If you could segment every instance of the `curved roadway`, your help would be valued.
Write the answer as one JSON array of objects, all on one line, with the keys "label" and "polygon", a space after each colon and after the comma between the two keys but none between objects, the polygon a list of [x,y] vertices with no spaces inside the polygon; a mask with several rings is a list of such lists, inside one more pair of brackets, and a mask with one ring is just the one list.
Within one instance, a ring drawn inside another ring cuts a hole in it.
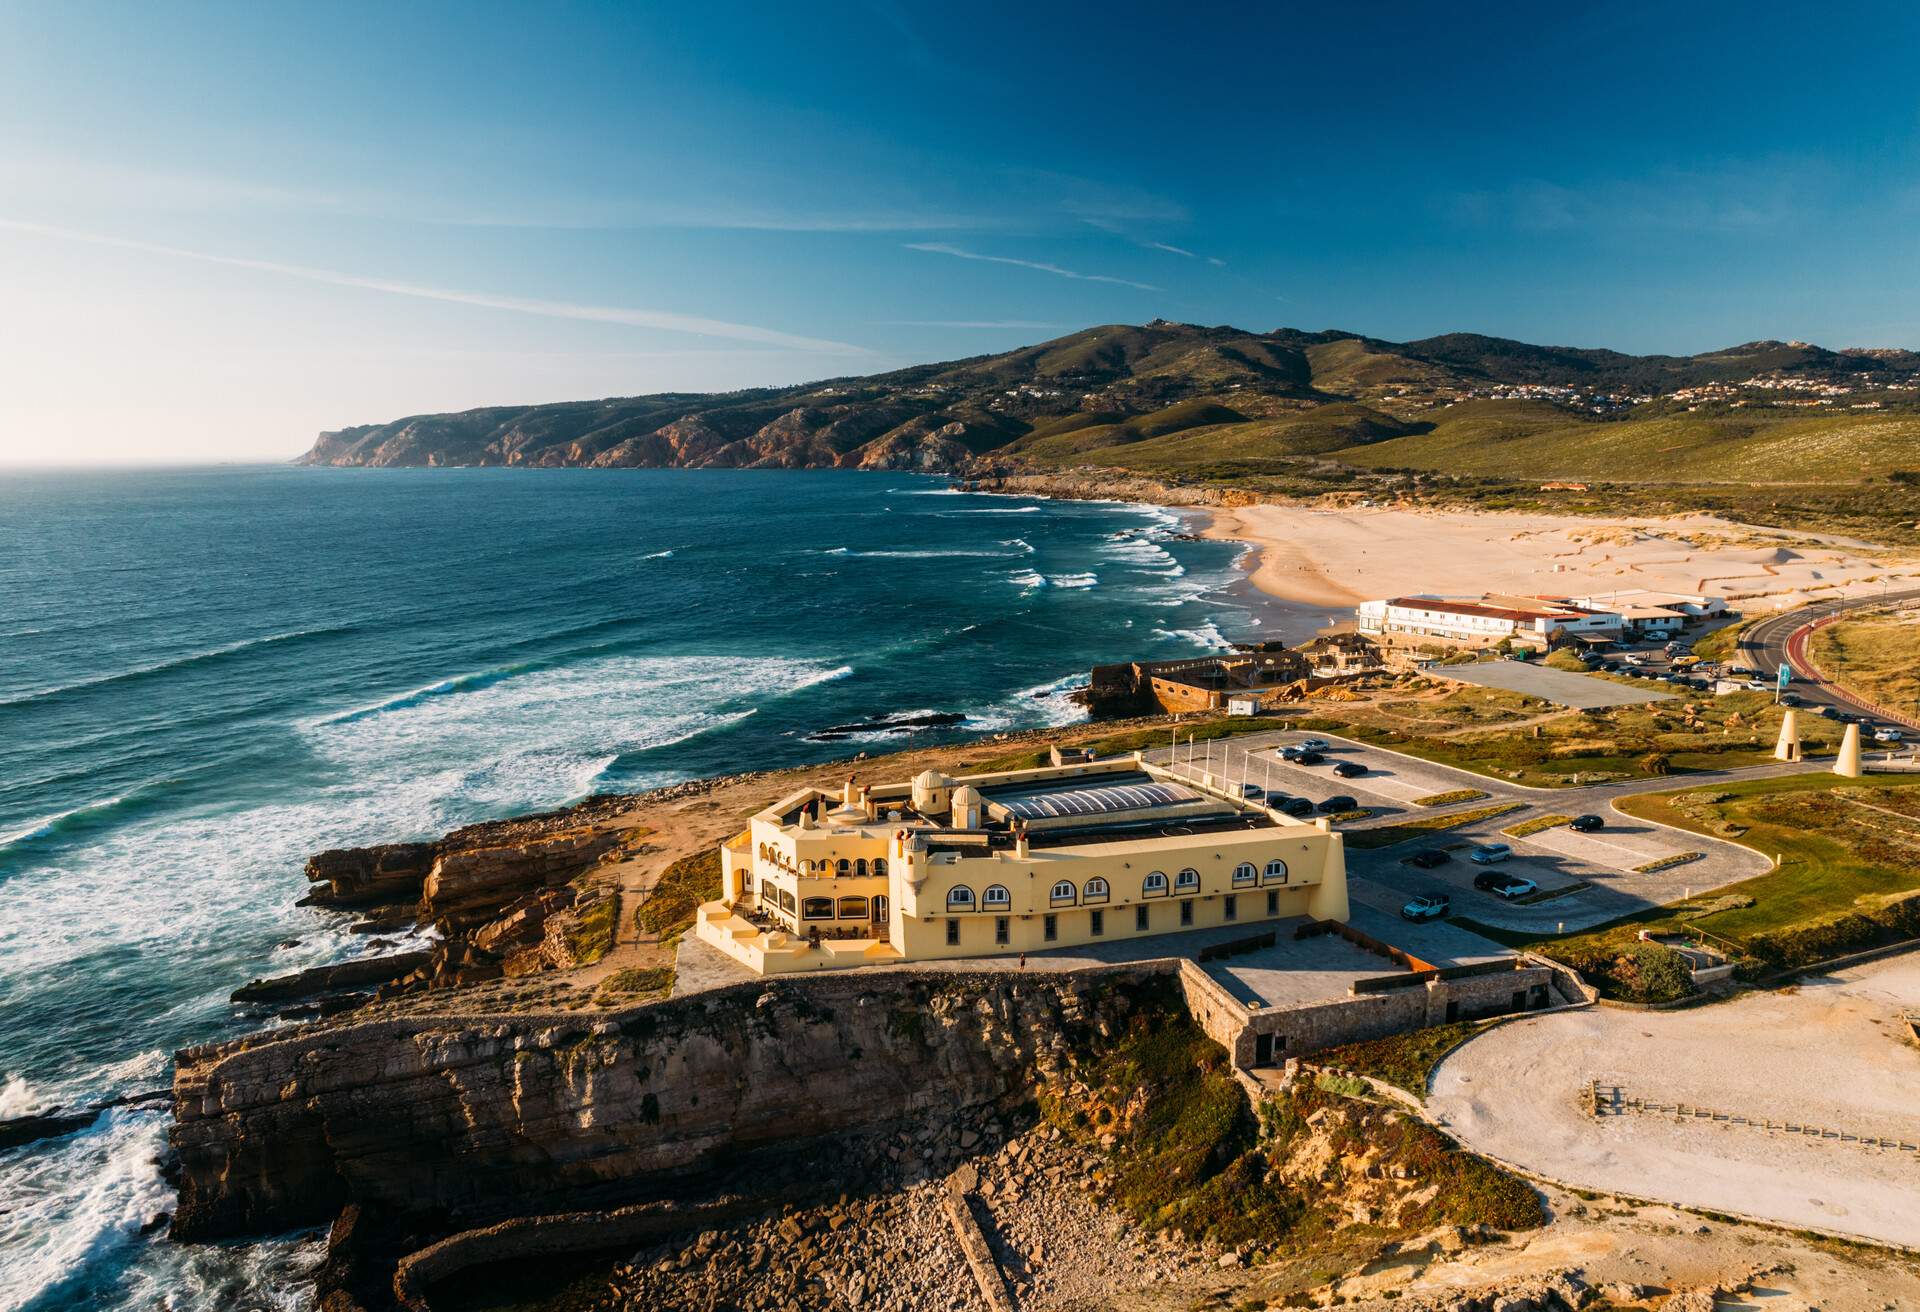
[{"label": "curved roadway", "polygon": [[1920,600],[1920,589],[1908,589],[1866,596],[1830,600],[1753,621],[1742,634],[1738,647],[1738,659],[1771,682],[1782,663],[1791,662],[1795,682],[1793,688],[1811,708],[1827,706],[1872,719],[1896,718],[1910,728],[1920,729],[1920,719],[1907,715],[1890,717],[1887,713],[1850,695],[1838,686],[1814,676],[1805,657],[1805,640],[1813,625],[1842,613],[1904,600]]}]

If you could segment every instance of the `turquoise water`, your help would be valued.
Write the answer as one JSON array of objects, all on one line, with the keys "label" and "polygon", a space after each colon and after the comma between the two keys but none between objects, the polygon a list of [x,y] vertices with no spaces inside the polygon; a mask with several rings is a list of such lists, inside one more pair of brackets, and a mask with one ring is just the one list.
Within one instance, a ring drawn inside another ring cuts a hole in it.
[{"label": "turquoise water", "polygon": [[[333,960],[356,949],[340,918],[293,908],[305,856],[323,847],[434,835],[461,823],[699,775],[825,759],[906,741],[880,732],[811,736],[874,714],[943,712],[966,717],[917,741],[1078,719],[1064,693],[1096,660],[1185,654],[1245,635],[1272,636],[1286,616],[1252,613],[1231,587],[1233,545],[1179,540],[1176,517],[1151,508],[958,494],[927,477],[821,472],[232,469],[16,475],[0,481],[0,1115],[165,1086],[175,1049],[237,1029],[226,994],[247,979]],[[81,1134],[0,1155],[0,1308],[299,1307],[314,1245],[293,1241],[188,1250],[138,1234],[172,1202],[157,1165],[166,1123],[155,1111],[116,1111]]]}]

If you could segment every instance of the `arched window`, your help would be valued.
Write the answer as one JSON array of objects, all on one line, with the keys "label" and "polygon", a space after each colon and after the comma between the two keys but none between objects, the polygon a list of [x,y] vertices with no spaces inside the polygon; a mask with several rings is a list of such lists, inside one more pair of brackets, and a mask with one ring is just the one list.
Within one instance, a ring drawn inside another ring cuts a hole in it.
[{"label": "arched window", "polygon": [[888,870],[886,858],[875,858],[872,864],[872,871],[874,875],[884,877]]},{"label": "arched window", "polygon": [[982,894],[982,905],[987,908],[997,909],[1009,907],[1011,902],[1009,890],[1004,886],[996,884],[987,887]]},{"label": "arched window", "polygon": [[1101,877],[1093,877],[1086,882],[1083,892],[1083,900],[1088,903],[1103,902],[1108,899],[1110,892],[1108,881]]},{"label": "arched window", "polygon": [[809,920],[823,919],[830,920],[834,917],[834,906],[833,899],[825,897],[810,897],[802,900],[801,918]]},{"label": "arched window", "polygon": [[1233,872],[1233,882],[1236,887],[1254,884],[1258,878],[1258,870],[1253,864],[1244,862],[1236,866]]},{"label": "arched window", "polygon": [[851,868],[851,864],[849,860],[845,858],[840,858],[837,863],[837,871],[839,875],[844,876],[849,875]]},{"label": "arched window", "polygon": [[1050,905],[1073,904],[1077,899],[1078,891],[1074,883],[1068,880],[1056,881],[1050,891]]},{"label": "arched window", "polygon": [[1198,889],[1200,882],[1199,872],[1191,867],[1180,871],[1176,878],[1176,890],[1181,891],[1189,891]]},{"label": "arched window", "polygon": [[855,867],[857,875],[863,877],[867,875],[868,871],[868,863],[865,858],[861,858],[856,861]]},{"label": "arched window", "polygon": [[947,906],[949,910],[971,910],[975,903],[973,890],[969,886],[957,885],[950,889],[947,898]]},{"label": "arched window", "polygon": [[1143,897],[1164,896],[1167,892],[1168,886],[1167,877],[1163,872],[1154,871],[1145,876],[1142,887]]},{"label": "arched window", "polygon": [[861,896],[843,896],[838,899],[837,906],[838,919],[867,920],[869,912],[868,898]]},{"label": "arched window", "polygon": [[1278,859],[1273,859],[1266,864],[1263,883],[1284,883],[1287,878],[1287,867],[1285,861]]}]

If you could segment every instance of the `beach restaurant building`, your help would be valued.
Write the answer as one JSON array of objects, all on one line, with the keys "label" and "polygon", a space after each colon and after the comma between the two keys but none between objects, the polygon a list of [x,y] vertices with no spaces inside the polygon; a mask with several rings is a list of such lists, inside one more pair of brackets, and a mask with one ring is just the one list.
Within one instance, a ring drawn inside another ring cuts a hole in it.
[{"label": "beach restaurant building", "polygon": [[1139,755],[956,777],[929,770],[907,783],[801,790],[760,812],[721,849],[722,896],[698,909],[697,937],[761,974],[1036,952],[1170,933],[1296,918],[1344,922],[1349,916],[1343,841],[1326,820],[1300,821],[1244,799],[1229,781],[1151,764]]},{"label": "beach restaurant building", "polygon": [[1429,593],[1364,602],[1357,609],[1356,631],[1392,646],[1436,645],[1490,647],[1505,642],[1544,651],[1562,638],[1616,638],[1621,634],[1621,616],[1606,608],[1581,606],[1571,600],[1489,593],[1476,598],[1449,598]]}]

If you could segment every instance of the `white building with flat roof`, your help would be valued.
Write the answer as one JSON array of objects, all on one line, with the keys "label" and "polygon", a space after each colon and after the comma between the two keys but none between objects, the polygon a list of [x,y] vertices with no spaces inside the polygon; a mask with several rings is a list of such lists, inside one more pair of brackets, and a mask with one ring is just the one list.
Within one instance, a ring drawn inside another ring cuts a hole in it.
[{"label": "white building with flat roof", "polygon": [[1451,598],[1426,593],[1364,602],[1357,609],[1357,629],[1361,633],[1405,646],[1430,642],[1488,648],[1502,642],[1544,649],[1563,637],[1594,635],[1605,637],[1617,636],[1622,628],[1620,616],[1610,611],[1586,607],[1567,600],[1488,593],[1476,598]]}]

